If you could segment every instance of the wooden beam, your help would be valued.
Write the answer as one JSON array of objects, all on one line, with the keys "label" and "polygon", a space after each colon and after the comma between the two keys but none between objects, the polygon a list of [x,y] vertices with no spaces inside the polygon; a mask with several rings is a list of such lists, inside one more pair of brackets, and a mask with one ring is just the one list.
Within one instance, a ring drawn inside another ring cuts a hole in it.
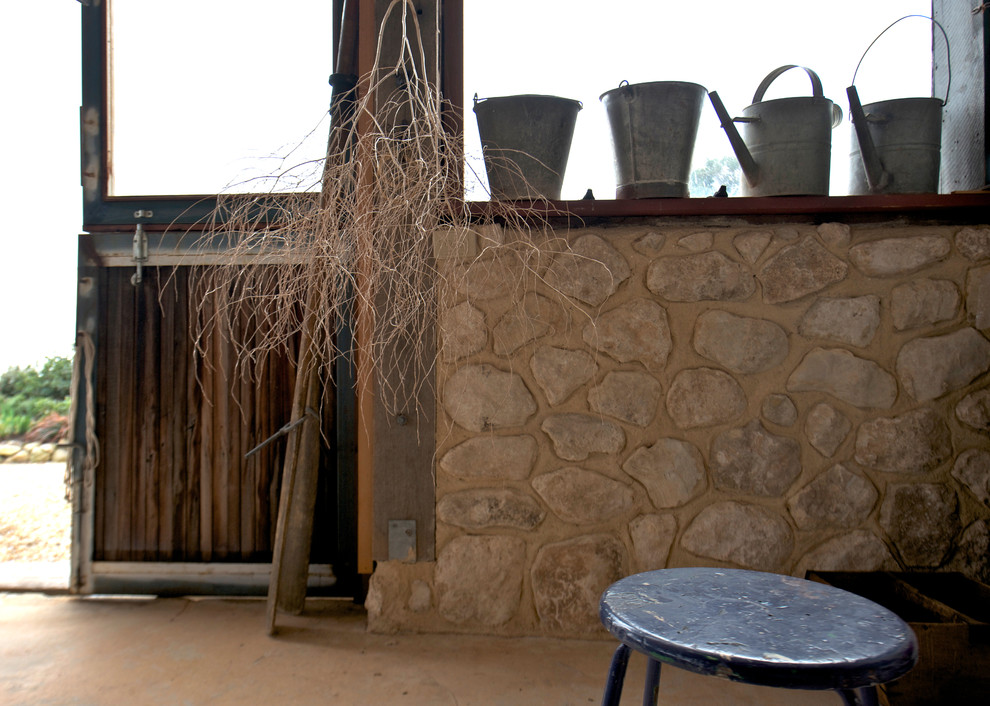
[{"label": "wooden beam", "polygon": [[[359,297],[359,306],[355,314],[357,319],[355,337],[356,359],[358,436],[357,441],[357,573],[370,575],[373,571],[372,542],[374,525],[373,504],[374,382],[370,363],[363,351],[363,346],[370,341],[373,330],[372,312],[369,307],[360,307],[360,298],[369,301],[369,296]],[[377,38],[376,0],[359,0],[358,74],[361,78],[358,87],[359,95],[364,95],[368,89],[368,78],[374,63]],[[359,188],[366,188],[370,185],[371,173],[367,166],[363,166],[359,179]],[[367,115],[359,117],[359,132],[365,132],[371,124]],[[363,288],[368,285],[359,271],[358,276],[358,286]]]}]

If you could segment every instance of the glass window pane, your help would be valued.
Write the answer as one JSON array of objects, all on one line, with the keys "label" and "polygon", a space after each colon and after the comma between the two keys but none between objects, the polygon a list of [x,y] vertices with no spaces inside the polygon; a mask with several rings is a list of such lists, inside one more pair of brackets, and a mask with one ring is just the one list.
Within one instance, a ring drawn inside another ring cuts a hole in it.
[{"label": "glass window pane", "polygon": [[[142,0],[112,0],[112,165],[111,194],[120,195],[216,193],[223,190],[252,191],[311,188],[319,182],[319,169],[288,169],[324,157],[328,129],[329,77],[332,72],[332,1],[326,0],[175,0],[165,3]],[[261,178],[289,171],[281,180]]]}]

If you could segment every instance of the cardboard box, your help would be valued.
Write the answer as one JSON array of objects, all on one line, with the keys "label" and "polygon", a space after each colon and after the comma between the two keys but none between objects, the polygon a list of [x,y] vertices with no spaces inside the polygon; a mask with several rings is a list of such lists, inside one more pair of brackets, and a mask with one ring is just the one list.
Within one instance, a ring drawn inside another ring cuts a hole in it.
[{"label": "cardboard box", "polygon": [[828,572],[811,571],[806,578],[837,587],[865,597],[891,610],[908,623],[915,633],[919,644],[919,659],[917,665],[903,677],[880,687],[880,702],[888,706],[947,705],[958,706],[990,703],[990,587],[958,573]]}]

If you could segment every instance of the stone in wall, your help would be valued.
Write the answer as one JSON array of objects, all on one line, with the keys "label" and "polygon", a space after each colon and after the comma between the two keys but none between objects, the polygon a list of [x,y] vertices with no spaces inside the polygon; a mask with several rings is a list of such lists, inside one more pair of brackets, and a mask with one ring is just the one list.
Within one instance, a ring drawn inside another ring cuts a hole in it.
[{"label": "stone in wall", "polygon": [[724,501],[711,504],[702,509],[689,525],[680,542],[686,550],[696,555],[732,563],[747,568],[765,571],[777,571],[781,569],[793,550],[794,540],[792,530],[783,518],[762,507],[731,501]]},{"label": "stone in wall", "polygon": [[521,286],[522,264],[514,256],[503,256],[477,259],[465,268],[457,267],[452,270],[449,277],[455,292],[473,301],[484,301],[506,296]]},{"label": "stone in wall", "polygon": [[594,524],[613,520],[626,514],[633,506],[634,494],[630,486],[598,473],[575,467],[566,467],[535,477],[532,482],[533,487],[554,514],[565,522],[579,525]]},{"label": "stone in wall", "polygon": [[968,259],[974,261],[990,259],[990,228],[964,228],[956,234],[955,239],[956,246],[962,255]]},{"label": "stone in wall", "polygon": [[792,226],[780,226],[775,229],[774,234],[777,241],[790,243],[798,240],[801,235],[801,230]]},{"label": "stone in wall", "polygon": [[458,624],[474,622],[493,627],[505,624],[515,615],[521,601],[525,545],[523,539],[504,536],[462,536],[452,540],[440,552],[435,567],[435,585],[439,614],[443,619]]},{"label": "stone in wall", "polygon": [[665,568],[675,538],[677,525],[676,520],[672,515],[649,514],[636,517],[629,524],[629,531],[633,546],[633,571],[637,573]]},{"label": "stone in wall", "polygon": [[936,236],[916,236],[888,238],[860,244],[849,249],[850,260],[860,271],[869,276],[888,277],[911,273],[937,262],[948,256],[951,250],[951,245],[948,238]]},{"label": "stone in wall", "polygon": [[625,444],[625,435],[621,427],[598,416],[572,413],[548,415],[540,427],[551,438],[556,456],[569,461],[580,461],[589,457],[592,453],[615,454],[621,451]]},{"label": "stone in wall", "polygon": [[506,372],[487,364],[475,365],[465,365],[452,374],[443,387],[443,406],[450,417],[459,425],[470,431],[479,432],[523,425],[537,409],[536,403],[521,377],[514,373]]},{"label": "stone in wall", "polygon": [[712,478],[716,487],[723,490],[736,491],[752,495],[771,497],[781,496],[794,482],[801,472],[800,445],[793,439],[772,434],[764,428],[760,421],[754,419],[744,427],[723,432],[712,441],[710,459]]},{"label": "stone in wall", "polygon": [[990,389],[983,389],[972,393],[963,398],[956,406],[955,413],[958,419],[966,425],[983,432],[990,432]]},{"label": "stone in wall", "polygon": [[666,235],[654,231],[650,231],[636,239],[633,243],[633,249],[645,256],[651,258],[657,256],[661,251],[666,241]]},{"label": "stone in wall", "polygon": [[881,471],[901,473],[926,473],[932,471],[951,458],[952,452],[951,434],[947,425],[933,409],[921,408],[896,417],[880,418],[863,423],[858,430],[855,445],[855,460],[861,465]]},{"label": "stone in wall", "polygon": [[410,596],[407,602],[407,608],[414,613],[423,613],[429,610],[432,606],[432,591],[428,583],[420,579],[416,579],[411,582],[410,589]]},{"label": "stone in wall", "polygon": [[22,446],[21,442],[8,441],[0,441],[0,461],[5,461],[22,451]]},{"label": "stone in wall", "polygon": [[703,231],[684,236],[678,240],[678,246],[689,251],[696,253],[702,252],[708,250],[712,247],[714,240],[713,234],[709,231]]},{"label": "stone in wall", "polygon": [[786,383],[786,389],[793,392],[802,391],[824,392],[857,407],[888,409],[893,405],[897,395],[897,385],[893,376],[873,361],[861,358],[844,349],[827,349],[817,348],[809,352],[789,377]]},{"label": "stone in wall", "polygon": [[805,435],[811,445],[825,457],[832,457],[851,431],[852,423],[844,414],[831,405],[823,402],[816,405],[809,411],[805,424]]},{"label": "stone in wall", "polygon": [[653,376],[638,371],[614,371],[608,373],[601,382],[589,391],[588,399],[590,408],[594,411],[643,427],[649,425],[656,415],[662,391],[660,384]]},{"label": "stone in wall", "polygon": [[958,541],[955,553],[949,565],[950,570],[960,572],[969,577],[990,585],[990,530],[986,520],[979,520],[969,525],[961,535]]},{"label": "stone in wall", "polygon": [[797,526],[804,530],[827,528],[853,528],[867,519],[878,498],[877,490],[868,480],[839,464],[834,466],[814,479],[794,494],[788,502],[788,508]]},{"label": "stone in wall", "polygon": [[990,329],[990,266],[972,269],[967,273],[966,290],[966,309],[975,327],[983,331]]},{"label": "stone in wall", "polygon": [[787,335],[779,325],[769,320],[734,315],[726,311],[712,310],[704,313],[696,319],[693,341],[694,348],[700,355],[716,362],[734,372],[747,374],[762,372],[777,366],[786,358],[789,350]]},{"label": "stone in wall", "polygon": [[740,301],[749,298],[755,290],[753,275],[744,267],[719,252],[707,252],[691,255],[659,258],[650,264],[647,273],[647,285],[651,292],[672,302],[723,301]]},{"label": "stone in wall", "polygon": [[544,546],[539,551],[531,569],[534,603],[541,624],[547,632],[574,635],[589,635],[598,633],[602,630],[598,615],[598,602],[605,589],[626,574],[625,546],[612,536],[599,534],[584,536]]},{"label": "stone in wall", "polygon": [[949,334],[916,339],[908,342],[901,348],[896,360],[897,374],[906,392],[921,403],[965,387],[977,377],[990,370],[990,342],[974,329],[966,328]]},{"label": "stone in wall", "polygon": [[790,397],[784,394],[776,393],[772,393],[765,398],[761,408],[761,412],[764,418],[777,425],[790,427],[794,425],[798,418],[798,412],[793,402]]},{"label": "stone in wall", "polygon": [[675,424],[681,429],[686,429],[718,425],[735,419],[746,409],[747,403],[745,394],[737,382],[724,371],[710,368],[684,369],[675,376],[666,397],[667,409]]},{"label": "stone in wall", "polygon": [[24,442],[13,440],[0,441],[0,463],[32,464],[54,462],[66,462],[68,458],[68,449],[57,447],[54,443]]},{"label": "stone in wall", "polygon": [[637,361],[651,370],[659,370],[664,367],[672,347],[672,342],[666,310],[654,301],[643,298],[635,298],[625,304],[602,314],[595,320],[585,325],[582,335],[585,343],[623,363]]},{"label": "stone in wall", "polygon": [[535,528],[544,520],[545,513],[533,498],[516,490],[505,488],[485,488],[467,490],[450,493],[442,497],[437,506],[437,518],[442,522],[470,530],[476,530],[501,527],[528,530]]},{"label": "stone in wall", "polygon": [[814,302],[805,313],[798,326],[799,333],[808,338],[823,338],[850,344],[859,347],[866,347],[872,342],[880,323],[880,298],[874,294],[865,296],[845,298],[823,298]]},{"label": "stone in wall", "polygon": [[848,271],[848,265],[830,253],[813,236],[808,236],[799,243],[784,247],[765,263],[758,276],[763,288],[763,301],[768,304],[782,303],[796,300],[808,295],[822,290],[831,285],[844,279]]},{"label": "stone in wall", "polygon": [[501,436],[485,435],[471,438],[449,450],[440,458],[439,465],[441,470],[457,478],[466,480],[485,479],[512,480],[523,480],[529,477],[538,454],[538,443],[531,435]]},{"label": "stone in wall", "polygon": [[955,318],[959,310],[961,299],[959,290],[956,284],[949,280],[920,279],[896,286],[891,292],[890,309],[895,330],[906,330],[929,326]]},{"label": "stone in wall", "polygon": [[470,356],[482,351],[486,347],[488,334],[483,313],[468,302],[464,302],[447,310],[442,313],[439,320],[439,327],[441,338],[441,351],[444,360],[453,360]]},{"label": "stone in wall", "polygon": [[835,222],[821,223],[816,229],[823,243],[831,247],[842,248],[848,246],[851,241],[851,229],[848,224]]},{"label": "stone in wall", "polygon": [[958,456],[952,470],[952,476],[957,480],[978,500],[985,506],[990,507],[990,451],[983,449],[969,449]]},{"label": "stone in wall", "polygon": [[795,573],[798,577],[804,577],[808,571],[855,571],[860,572],[883,571],[895,571],[899,568],[898,563],[882,540],[869,530],[855,530],[831,538],[809,552],[798,562]]},{"label": "stone in wall", "polygon": [[654,445],[641,447],[631,454],[622,467],[625,472],[638,481],[645,487],[653,505],[658,508],[669,508],[684,505],[704,489],[705,471],[704,462],[701,454],[695,446],[686,441],[670,438],[664,438],[657,441]]},{"label": "stone in wall", "polygon": [[598,306],[608,299],[631,274],[630,267],[624,257],[608,243],[597,235],[587,234],[576,239],[568,251],[557,255],[546,273],[547,284],[555,290],[587,304]]},{"label": "stone in wall", "polygon": [[756,263],[765,251],[772,240],[773,234],[768,231],[749,231],[737,235],[733,240],[733,244],[736,250],[744,259],[748,263],[752,265]]},{"label": "stone in wall", "polygon": [[536,381],[551,405],[561,404],[577,389],[595,377],[598,367],[593,357],[585,351],[577,351],[550,346],[542,346],[537,348],[530,361],[530,367]]},{"label": "stone in wall", "polygon": [[879,518],[881,527],[893,543],[906,565],[913,567],[938,567],[945,561],[954,539],[961,529],[957,508],[958,504],[955,492],[945,485],[926,483],[888,484],[886,495],[882,504]]},{"label": "stone in wall", "polygon": [[376,563],[374,572],[371,577],[367,595],[364,604],[367,611],[368,631],[376,633],[394,633],[407,628],[406,609],[419,612],[415,607],[421,606],[424,598],[420,595],[414,599],[413,594],[422,590],[414,588],[417,584],[425,584],[428,591],[434,575],[435,564],[431,562],[410,563],[398,561],[381,561]]},{"label": "stone in wall", "polygon": [[563,313],[559,305],[547,298],[535,293],[527,293],[523,298],[521,304],[517,303],[500,319],[493,329],[492,333],[494,354],[502,356],[509,355],[524,345],[552,332],[554,323],[562,318]]}]

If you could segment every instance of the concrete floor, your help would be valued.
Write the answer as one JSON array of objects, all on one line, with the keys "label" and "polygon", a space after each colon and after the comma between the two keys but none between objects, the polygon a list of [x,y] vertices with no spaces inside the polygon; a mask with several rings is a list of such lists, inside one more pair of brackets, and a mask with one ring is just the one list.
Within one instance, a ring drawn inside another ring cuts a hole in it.
[{"label": "concrete floor", "polygon": [[[259,600],[152,598],[78,598],[37,593],[0,593],[0,704],[102,705],[107,704],[292,704],[523,705],[528,704],[581,705],[599,703],[614,642],[440,635],[369,635],[363,610],[349,601],[311,600],[303,617],[279,616],[279,636],[269,638],[264,631],[265,603]],[[841,703],[836,695],[752,687],[666,668],[661,681],[661,704],[792,704],[800,700],[803,706]],[[645,659],[633,654],[622,704],[640,704]]]}]

